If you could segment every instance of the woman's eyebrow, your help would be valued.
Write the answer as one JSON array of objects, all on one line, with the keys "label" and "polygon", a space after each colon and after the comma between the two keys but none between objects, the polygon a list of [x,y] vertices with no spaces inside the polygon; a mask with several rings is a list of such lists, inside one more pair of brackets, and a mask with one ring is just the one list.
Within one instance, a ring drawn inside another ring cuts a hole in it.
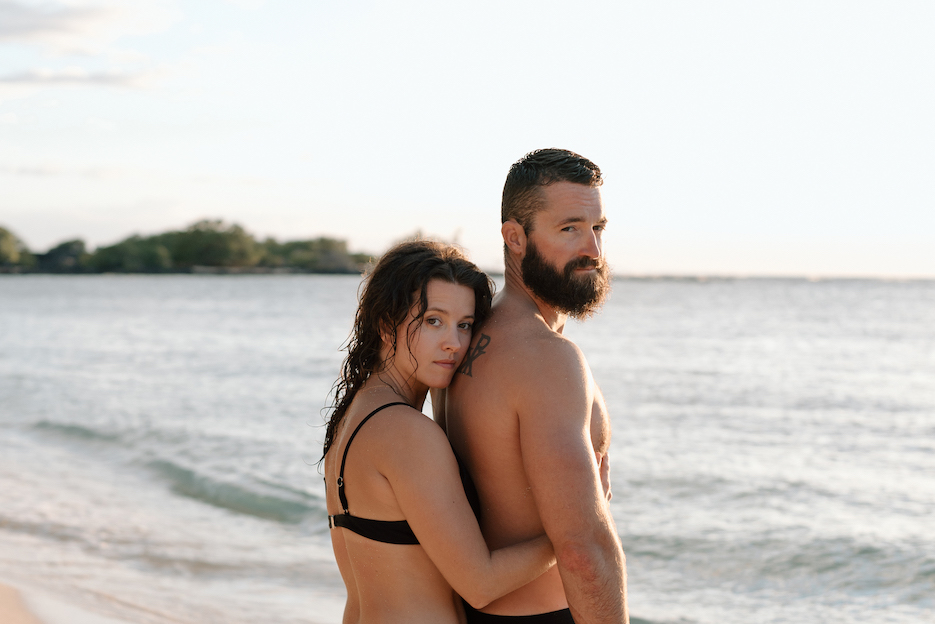
[{"label": "woman's eyebrow", "polygon": [[426,308],[426,314],[431,312],[444,314],[450,316],[452,313],[446,308],[436,305],[434,306],[430,306]]},{"label": "woman's eyebrow", "polygon": [[[426,313],[433,312],[440,312],[448,315],[452,314],[446,309],[441,307],[435,306],[430,306],[426,308]],[[470,319],[474,319],[476,316],[472,313],[466,315],[461,318]]]}]

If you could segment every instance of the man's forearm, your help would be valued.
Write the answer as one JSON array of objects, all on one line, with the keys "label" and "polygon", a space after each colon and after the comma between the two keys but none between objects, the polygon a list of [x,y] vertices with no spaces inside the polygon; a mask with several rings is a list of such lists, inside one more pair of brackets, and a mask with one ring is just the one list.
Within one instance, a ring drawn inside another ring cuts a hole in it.
[{"label": "man's forearm", "polygon": [[604,534],[586,542],[578,540],[556,549],[559,569],[570,609],[576,624],[625,624],[629,622],[627,603],[625,557],[615,534]]}]

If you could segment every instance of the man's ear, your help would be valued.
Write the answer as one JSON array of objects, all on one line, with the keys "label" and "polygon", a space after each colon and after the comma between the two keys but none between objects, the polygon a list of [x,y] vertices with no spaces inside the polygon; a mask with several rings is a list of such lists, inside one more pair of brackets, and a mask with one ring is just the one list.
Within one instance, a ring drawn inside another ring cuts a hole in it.
[{"label": "man's ear", "polygon": [[512,219],[502,223],[501,230],[502,237],[507,248],[509,249],[510,253],[522,256],[525,252],[527,238],[524,228],[517,222]]}]

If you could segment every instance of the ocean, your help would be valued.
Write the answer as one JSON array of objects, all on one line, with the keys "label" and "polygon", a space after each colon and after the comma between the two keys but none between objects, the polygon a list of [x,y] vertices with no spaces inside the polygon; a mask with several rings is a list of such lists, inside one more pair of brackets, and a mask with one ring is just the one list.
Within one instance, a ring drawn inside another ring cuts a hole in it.
[{"label": "ocean", "polygon": [[[49,593],[90,612],[137,624],[204,623],[338,624],[345,591],[331,554],[319,461],[325,410],[355,311],[359,278],[352,276],[13,276],[0,276],[0,578],[26,589]],[[615,279],[612,296],[598,316],[565,329],[585,352],[612,414],[612,509],[627,557],[631,613],[635,624],[935,622],[935,300],[935,281],[752,279]]]}]

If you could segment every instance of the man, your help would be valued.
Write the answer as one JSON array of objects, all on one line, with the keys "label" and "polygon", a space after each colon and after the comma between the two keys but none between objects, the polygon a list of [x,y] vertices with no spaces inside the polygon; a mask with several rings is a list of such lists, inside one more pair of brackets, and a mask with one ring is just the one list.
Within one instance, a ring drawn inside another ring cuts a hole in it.
[{"label": "man", "polygon": [[546,533],[554,545],[558,564],[535,581],[475,612],[468,604],[468,622],[502,622],[522,615],[521,622],[574,622],[584,624],[628,622],[625,559],[608,505],[610,491],[607,453],[610,437],[609,416],[585,358],[575,344],[561,334],[568,317],[586,318],[601,305],[609,288],[608,270],[602,254],[602,235],[606,222],[600,191],[602,176],[596,164],[568,150],[550,149],[533,151],[512,166],[503,189],[501,233],[505,244],[505,286],[495,299],[491,319],[475,333],[470,350],[453,381],[437,417],[476,484],[481,504],[480,526],[491,550]]}]

